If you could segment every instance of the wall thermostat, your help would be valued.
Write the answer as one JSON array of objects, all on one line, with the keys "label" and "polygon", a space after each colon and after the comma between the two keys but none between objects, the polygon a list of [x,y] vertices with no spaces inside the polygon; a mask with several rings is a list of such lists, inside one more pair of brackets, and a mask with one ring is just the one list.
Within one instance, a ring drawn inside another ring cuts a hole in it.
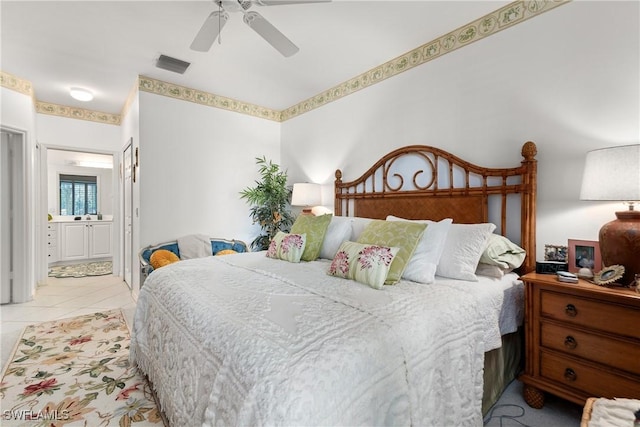
[{"label": "wall thermostat", "polygon": [[555,274],[560,271],[568,271],[568,263],[564,262],[552,261],[536,261],[536,273],[545,274]]}]

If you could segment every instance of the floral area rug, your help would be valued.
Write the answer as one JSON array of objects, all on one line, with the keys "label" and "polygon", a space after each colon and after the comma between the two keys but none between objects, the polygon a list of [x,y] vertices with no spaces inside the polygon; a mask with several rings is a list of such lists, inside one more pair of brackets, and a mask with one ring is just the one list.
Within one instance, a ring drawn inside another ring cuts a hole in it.
[{"label": "floral area rug", "polygon": [[40,323],[26,327],[6,367],[0,384],[1,410],[0,425],[5,426],[90,426],[163,426],[164,422],[146,378],[129,364],[130,335],[122,310],[111,310],[57,321]]},{"label": "floral area rug", "polygon": [[94,262],[79,264],[56,266],[51,267],[48,277],[65,278],[77,278],[89,276],[98,276],[112,274],[112,261],[107,261],[105,262]]}]

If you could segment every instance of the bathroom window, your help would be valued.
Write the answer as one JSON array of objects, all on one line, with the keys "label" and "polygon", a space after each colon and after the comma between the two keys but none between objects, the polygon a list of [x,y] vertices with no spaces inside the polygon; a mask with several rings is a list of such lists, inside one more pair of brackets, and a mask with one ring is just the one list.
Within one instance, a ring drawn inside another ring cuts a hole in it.
[{"label": "bathroom window", "polygon": [[97,176],[66,175],[60,174],[60,215],[74,215],[97,214]]}]

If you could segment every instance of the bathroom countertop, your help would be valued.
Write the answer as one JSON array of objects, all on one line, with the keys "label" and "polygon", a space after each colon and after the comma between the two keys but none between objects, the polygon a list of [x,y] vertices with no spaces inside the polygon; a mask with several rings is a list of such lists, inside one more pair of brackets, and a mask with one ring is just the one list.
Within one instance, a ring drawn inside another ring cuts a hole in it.
[{"label": "bathroom countertop", "polygon": [[97,216],[92,216],[91,219],[87,220],[86,217],[82,217],[82,219],[78,220],[74,220],[73,217],[55,217],[50,221],[48,222],[54,223],[58,223],[81,222],[113,222],[113,220],[112,216],[106,216],[102,218],[104,219],[99,220],[95,217]]}]

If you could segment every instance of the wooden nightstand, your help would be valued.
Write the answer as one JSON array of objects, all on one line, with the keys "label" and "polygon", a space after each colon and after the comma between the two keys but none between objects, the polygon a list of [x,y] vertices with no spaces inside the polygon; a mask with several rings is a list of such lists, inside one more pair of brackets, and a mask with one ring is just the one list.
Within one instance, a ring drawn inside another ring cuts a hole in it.
[{"label": "wooden nightstand", "polygon": [[524,399],[531,407],[540,408],[544,405],[544,391],[582,405],[590,396],[610,398],[617,397],[640,399],[640,294],[631,289],[597,286],[581,279],[577,285],[559,282],[554,275],[530,273],[521,278],[525,284],[525,333],[526,337],[525,358],[526,363],[525,372],[519,378],[524,384]]}]

